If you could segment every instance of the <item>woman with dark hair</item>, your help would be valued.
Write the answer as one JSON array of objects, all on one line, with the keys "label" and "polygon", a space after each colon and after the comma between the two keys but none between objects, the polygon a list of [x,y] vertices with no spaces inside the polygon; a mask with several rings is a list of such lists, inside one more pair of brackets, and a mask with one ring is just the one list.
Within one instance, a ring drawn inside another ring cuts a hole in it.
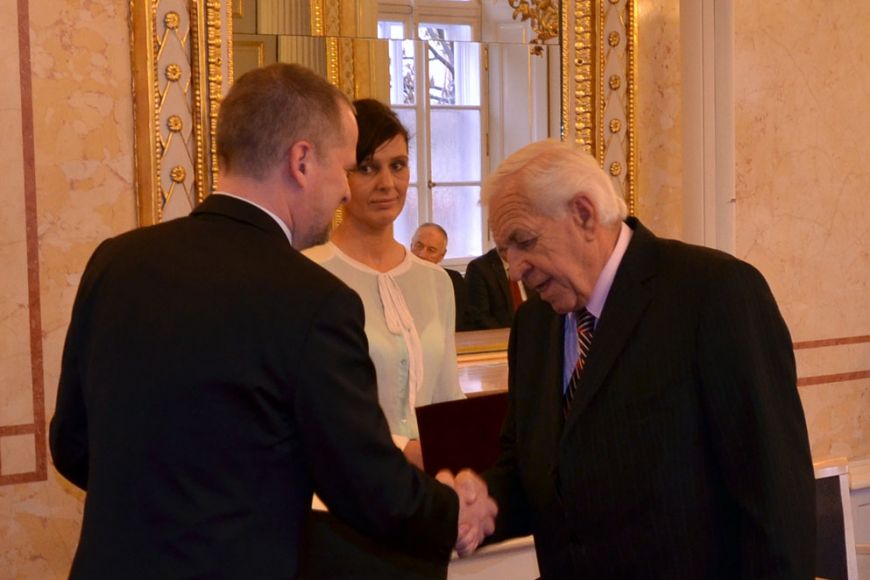
[{"label": "woman with dark hair", "polygon": [[351,198],[343,207],[343,218],[327,244],[305,251],[307,256],[340,278],[361,296],[365,311],[365,327],[371,356],[377,370],[379,399],[396,442],[412,462],[422,465],[414,407],[464,397],[458,385],[454,330],[455,306],[451,282],[443,268],[418,258],[393,238],[393,224],[403,209],[410,178],[408,159],[408,132],[390,108],[372,98],[354,101],[359,132],[356,154],[357,166],[348,176]]}]

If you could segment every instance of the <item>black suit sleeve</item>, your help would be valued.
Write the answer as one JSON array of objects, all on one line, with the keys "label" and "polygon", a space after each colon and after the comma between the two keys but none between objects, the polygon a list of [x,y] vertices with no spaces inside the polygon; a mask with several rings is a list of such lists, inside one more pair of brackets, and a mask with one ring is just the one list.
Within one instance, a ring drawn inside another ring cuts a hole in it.
[{"label": "black suit sleeve", "polygon": [[[517,458],[517,431],[516,427],[517,391],[513,382],[514,373],[510,371],[509,378],[508,409],[500,438],[500,454],[497,464],[483,475],[491,495],[499,507],[495,533],[487,539],[488,543],[500,541],[514,537],[526,536],[532,533],[531,520],[531,507],[522,486]],[[516,339],[518,329],[516,323],[510,333],[508,356],[510,369],[515,369],[517,356]]]},{"label": "black suit sleeve", "polygon": [[70,324],[64,346],[55,410],[49,428],[49,446],[53,462],[59,473],[81,489],[87,490],[89,457],[88,448],[88,424],[82,386],[82,368],[81,353],[83,334],[81,326],[87,318],[88,299],[95,275],[95,262],[102,251],[111,244],[111,240],[106,240],[95,251],[85,268],[73,306]]},{"label": "black suit sleeve", "polygon": [[719,276],[715,276],[703,311],[698,335],[703,404],[716,457],[729,494],[733,498],[740,543],[742,578],[813,578],[815,536],[814,476],[804,415],[797,391],[795,365],[790,336],[767,284],[759,273],[746,263],[733,261],[727,264]]},{"label": "black suit sleeve", "polygon": [[298,370],[300,381],[295,400],[295,411],[316,491],[332,513],[363,532],[398,545],[411,554],[448,559],[456,539],[458,510],[458,500],[454,492],[410,466],[392,442],[386,420],[378,404],[374,368],[370,358],[363,328],[364,314],[358,295],[343,287],[321,303],[322,307],[316,315],[301,357],[304,367]]},{"label": "black suit sleeve", "polygon": [[484,266],[481,262],[483,258],[471,260],[467,267],[465,278],[468,294],[468,321],[471,329],[487,329],[498,328],[503,326],[493,313],[493,306],[485,273]]},{"label": "black suit sleeve", "polygon": [[87,490],[88,470],[88,457],[87,418],[78,366],[78,357],[76,351],[76,334],[72,325],[67,336],[62,358],[61,372],[57,396],[55,413],[50,423],[49,444],[53,461],[58,472],[71,482],[83,490]]},{"label": "black suit sleeve", "polygon": [[456,315],[455,332],[471,330],[468,323],[468,301],[466,284],[462,274],[455,270],[445,269],[451,280],[454,292]]}]

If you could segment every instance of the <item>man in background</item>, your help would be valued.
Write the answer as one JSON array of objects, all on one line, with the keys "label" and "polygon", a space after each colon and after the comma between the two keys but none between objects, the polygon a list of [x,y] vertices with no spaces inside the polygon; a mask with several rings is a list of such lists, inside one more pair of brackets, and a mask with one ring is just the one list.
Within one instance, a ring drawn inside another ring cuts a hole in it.
[{"label": "man in background", "polygon": [[502,458],[485,477],[500,507],[496,538],[533,533],[542,578],[758,578],[809,579],[814,577],[815,519],[814,476],[789,333],[763,276],[752,266],[721,252],[656,237],[635,218],[626,218],[626,205],[592,156],[553,140],[527,146],[509,157],[483,186],[496,243],[509,262],[511,277],[540,292],[518,310],[509,344],[509,409],[502,435]]},{"label": "man in background", "polygon": [[469,300],[468,313],[469,324],[472,329],[490,329],[511,327],[516,309],[534,293],[525,287],[521,280],[510,280],[508,262],[500,255],[497,249],[493,248],[483,255],[469,262],[465,277]]},{"label": "man in background", "polygon": [[301,530],[315,491],[334,515],[374,539],[420,557],[446,563],[453,547],[467,554],[490,528],[494,508],[479,480],[455,492],[409,465],[393,443],[376,395],[376,380],[363,329],[363,309],[358,295],[297,251],[325,240],[335,207],[349,197],[346,173],[354,168],[357,130],[351,105],[339,91],[308,69],[282,63],[244,74],[233,86],[220,108],[217,137],[221,166],[220,187],[187,217],[127,233],[101,243],[83,273],[65,345],[56,409],[50,428],[51,453],[58,472],[86,491],[81,537],[70,575],[74,578],[285,578],[297,575]]},{"label": "man in background", "polygon": [[[440,264],[446,255],[448,240],[448,236],[446,230],[436,223],[428,222],[419,226],[412,238],[411,251],[420,258],[435,264]],[[466,285],[461,273],[452,269],[444,268],[450,277],[454,291],[456,311],[456,331],[462,331],[470,329],[466,320],[467,316],[468,303]]]}]

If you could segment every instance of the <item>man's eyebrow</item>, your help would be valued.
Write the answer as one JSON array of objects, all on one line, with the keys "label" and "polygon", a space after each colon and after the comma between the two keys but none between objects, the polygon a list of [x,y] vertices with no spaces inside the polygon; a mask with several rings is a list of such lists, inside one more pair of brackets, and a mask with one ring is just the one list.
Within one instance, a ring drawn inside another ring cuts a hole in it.
[{"label": "man's eyebrow", "polygon": [[518,230],[514,230],[508,235],[507,241],[511,243],[518,243],[530,237],[535,237],[529,232]]}]

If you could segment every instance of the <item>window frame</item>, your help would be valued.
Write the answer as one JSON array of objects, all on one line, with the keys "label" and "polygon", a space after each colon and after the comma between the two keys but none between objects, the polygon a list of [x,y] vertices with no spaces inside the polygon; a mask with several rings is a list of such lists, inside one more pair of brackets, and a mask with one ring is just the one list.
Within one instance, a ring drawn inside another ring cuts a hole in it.
[{"label": "window frame", "polygon": [[[378,2],[377,21],[402,22],[406,38],[412,38],[415,43],[415,103],[411,105],[389,103],[396,110],[415,110],[416,129],[412,137],[416,143],[416,181],[409,184],[409,188],[417,188],[417,225],[429,221],[434,221],[435,189],[439,187],[478,187],[478,197],[482,192],[482,185],[489,172],[489,142],[488,81],[485,68],[486,57],[485,50],[481,43],[481,26],[482,14],[479,0],[464,1],[460,0],[410,0],[403,2]],[[480,94],[478,105],[431,105],[428,87],[428,51],[425,58],[421,58],[422,41],[419,37],[419,27],[421,23],[435,25],[461,25],[470,26],[472,42],[481,44],[479,60],[480,84]],[[480,164],[479,181],[449,181],[433,182],[432,167],[432,143],[430,125],[432,110],[477,110],[480,124]],[[486,251],[489,238],[486,215],[479,203],[480,211],[480,252]],[[444,259],[443,265],[464,270],[467,263],[479,254]],[[391,73],[396,65],[390,64]],[[425,86],[421,89],[420,78]],[[399,240],[404,243],[411,240]]]}]

